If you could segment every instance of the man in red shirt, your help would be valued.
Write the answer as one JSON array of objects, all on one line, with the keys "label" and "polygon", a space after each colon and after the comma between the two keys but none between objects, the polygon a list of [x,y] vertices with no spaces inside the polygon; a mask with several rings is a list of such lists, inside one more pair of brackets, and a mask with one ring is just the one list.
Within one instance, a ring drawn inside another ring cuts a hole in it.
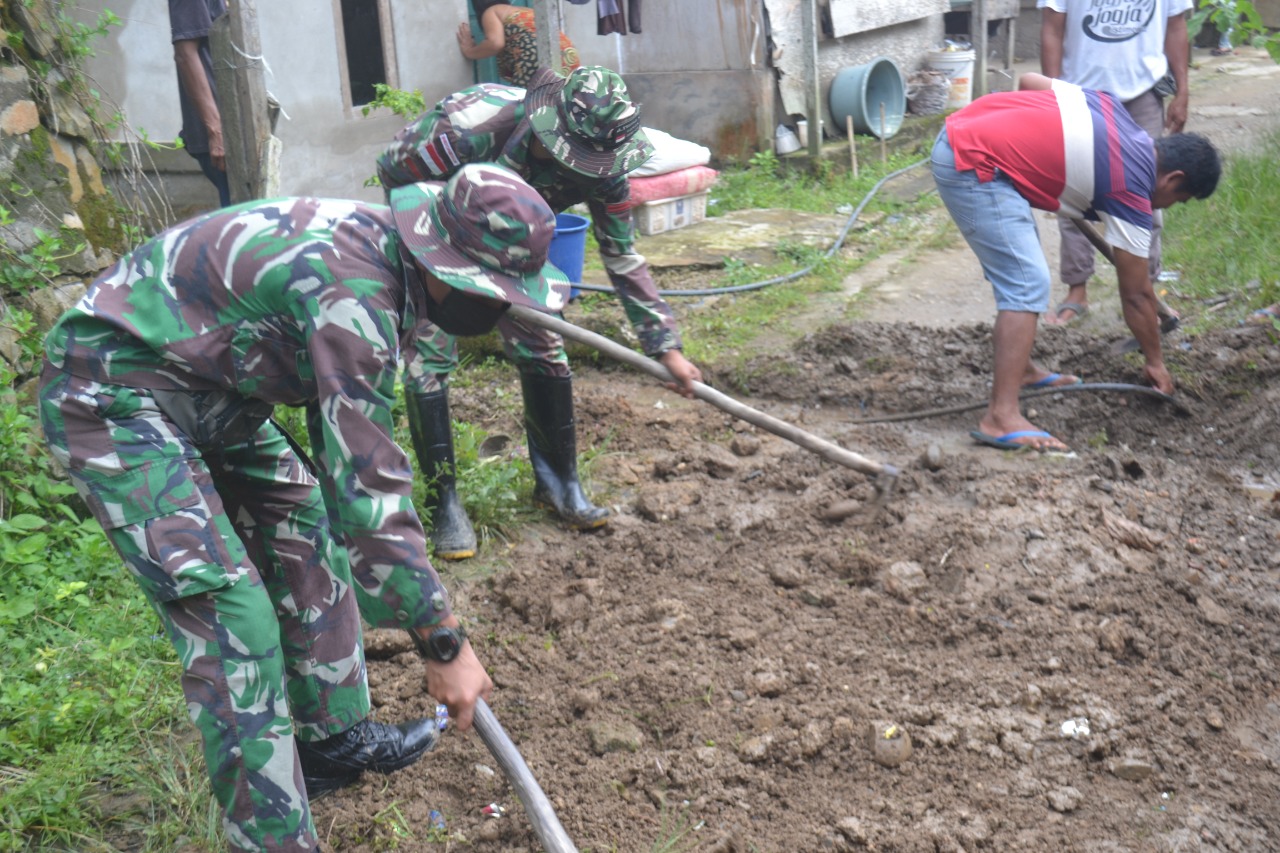
[{"label": "man in red shirt", "polygon": [[1206,138],[1195,134],[1173,134],[1154,141],[1135,123],[1114,96],[1028,73],[1020,80],[1020,91],[989,94],[950,116],[933,149],[932,169],[941,197],[992,283],[998,312],[993,334],[995,351],[994,379],[988,410],[971,436],[981,443],[1003,448],[1068,451],[1066,444],[1028,421],[1020,411],[1019,394],[1022,387],[1051,387],[1079,383],[1079,378],[1052,373],[1030,361],[1038,317],[1049,308],[1050,274],[1039,241],[1033,208],[1099,222],[1114,251],[1125,320],[1143,348],[1145,378],[1162,393],[1174,393],[1173,381],[1163,361],[1156,299],[1148,269],[1154,210],[1212,194],[1222,173],[1219,155]]}]

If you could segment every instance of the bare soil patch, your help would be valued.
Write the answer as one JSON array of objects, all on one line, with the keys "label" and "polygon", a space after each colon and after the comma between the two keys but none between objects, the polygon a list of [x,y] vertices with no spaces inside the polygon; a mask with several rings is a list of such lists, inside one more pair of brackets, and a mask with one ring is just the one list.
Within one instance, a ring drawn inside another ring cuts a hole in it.
[{"label": "bare soil patch", "polygon": [[[583,373],[577,385],[583,439],[609,448],[593,470],[593,490],[618,511],[604,531],[586,535],[544,525],[502,557],[510,569],[455,586],[458,605],[498,686],[492,705],[582,850],[1267,849],[1280,838],[1277,802],[1280,536],[1280,350],[1270,332],[1252,327],[1194,340],[1174,352],[1190,415],[1144,397],[1081,393],[1039,398],[1035,418],[1079,450],[1076,459],[1007,454],[970,443],[976,412],[888,425],[848,426],[855,419],[984,399],[990,329],[861,324],[824,330],[757,370],[749,403],[904,472],[895,494],[877,516],[823,520],[832,505],[872,499],[869,480],[624,372]],[[519,802],[476,736],[448,734],[435,754],[389,778],[374,777],[316,804],[318,826],[337,850],[389,850],[394,841],[385,809],[393,802],[415,832],[426,833],[430,808],[443,813],[450,833],[482,850],[539,849]],[[430,713],[419,664],[396,637],[372,637],[371,681],[380,719],[397,720]],[[1110,339],[1056,336],[1037,354],[1059,368],[1137,382],[1137,364],[1110,354]],[[875,763],[873,734],[890,726],[906,731],[915,750],[897,767]],[[490,389],[463,398],[459,417],[482,417]],[[1087,720],[1088,734],[1063,735],[1064,722]],[[494,801],[509,809],[497,820],[480,811]]]}]

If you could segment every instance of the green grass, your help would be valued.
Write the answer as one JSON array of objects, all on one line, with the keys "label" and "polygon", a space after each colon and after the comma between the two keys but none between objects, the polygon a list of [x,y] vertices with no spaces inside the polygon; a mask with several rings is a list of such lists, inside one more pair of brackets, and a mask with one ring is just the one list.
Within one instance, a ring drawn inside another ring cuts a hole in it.
[{"label": "green grass", "polygon": [[163,770],[184,763],[180,752],[149,744],[166,742],[175,728],[186,728],[186,718],[171,646],[159,632],[159,622],[94,522],[73,519],[65,494],[60,494],[66,514],[47,521],[22,512],[0,521],[0,673],[0,851],[48,846],[88,850],[100,848],[107,817],[102,805],[116,789],[137,793],[110,814],[110,821],[139,824],[156,843],[147,850],[173,849],[173,838],[189,834],[191,798],[207,797],[207,784],[175,786],[165,784]]},{"label": "green grass", "polygon": [[812,310],[815,304],[823,305],[823,325],[856,319],[862,295],[843,295],[845,279],[885,251],[894,248],[931,242],[935,236],[924,213],[937,202],[925,198],[910,206],[898,205],[896,212],[865,231],[852,230],[842,251],[827,258],[811,247],[780,244],[777,248],[778,262],[756,266],[729,260],[715,286],[736,286],[781,278],[812,266],[804,276],[720,299],[698,310],[681,314],[681,328],[685,342],[685,354],[697,364],[716,365],[724,375],[736,375],[738,384],[747,378],[740,373],[746,363],[761,355],[762,331],[776,337],[775,345],[786,345],[790,339],[816,330]]},{"label": "green grass", "polygon": [[1227,297],[1229,306],[1210,315],[1214,322],[1235,323],[1250,311],[1280,301],[1280,214],[1280,134],[1275,134],[1256,152],[1228,157],[1218,190],[1208,199],[1175,206],[1165,212],[1165,268],[1179,270],[1181,279],[1169,289],[1184,297],[1205,300]]},{"label": "green grass", "polygon": [[[864,165],[855,179],[849,171],[837,171],[825,159],[813,170],[781,165],[772,152],[755,155],[747,166],[731,166],[724,168],[712,189],[708,215],[714,217],[736,210],[762,208],[778,208],[819,213],[832,213],[845,206],[857,205],[883,176],[919,161],[923,156],[914,151],[895,153],[882,165],[878,158]],[[904,204],[880,192],[862,214],[891,213],[903,209]]]}]

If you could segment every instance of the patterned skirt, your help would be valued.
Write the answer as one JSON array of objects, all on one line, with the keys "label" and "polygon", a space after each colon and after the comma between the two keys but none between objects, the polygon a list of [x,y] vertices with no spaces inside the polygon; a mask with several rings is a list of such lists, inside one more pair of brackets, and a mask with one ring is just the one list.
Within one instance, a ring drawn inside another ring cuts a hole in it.
[{"label": "patterned skirt", "polygon": [[[503,18],[505,46],[496,58],[500,76],[506,82],[519,87],[525,87],[538,69],[536,41],[535,15],[533,9],[521,8]],[[566,35],[561,32],[560,37],[561,60],[566,73],[580,66],[578,52]]]}]

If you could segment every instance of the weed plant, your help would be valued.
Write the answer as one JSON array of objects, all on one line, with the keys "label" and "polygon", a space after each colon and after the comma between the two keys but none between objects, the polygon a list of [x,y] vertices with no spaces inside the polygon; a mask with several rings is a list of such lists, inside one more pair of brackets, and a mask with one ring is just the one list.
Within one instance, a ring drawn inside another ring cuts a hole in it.
[{"label": "weed plant", "polygon": [[1280,208],[1275,201],[1280,193],[1280,132],[1268,137],[1258,151],[1226,157],[1223,176],[1215,193],[1206,200],[1177,205],[1165,211],[1165,233],[1170,235],[1164,254],[1164,267],[1179,270],[1180,279],[1174,286],[1178,295],[1200,300],[1231,299],[1231,308],[1218,313],[1226,322],[1233,322],[1255,309],[1280,301],[1280,224]]}]

